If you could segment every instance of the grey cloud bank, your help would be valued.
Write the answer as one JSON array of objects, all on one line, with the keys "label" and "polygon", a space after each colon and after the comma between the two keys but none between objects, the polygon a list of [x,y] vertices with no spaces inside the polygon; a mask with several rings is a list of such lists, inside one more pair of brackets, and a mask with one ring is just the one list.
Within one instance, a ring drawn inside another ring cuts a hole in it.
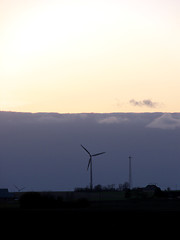
[{"label": "grey cloud bank", "polygon": [[128,180],[128,157],[130,153],[133,157],[132,167],[133,187],[142,186],[151,183],[156,183],[163,188],[169,187],[173,188],[180,187],[180,150],[179,146],[180,134],[180,113],[118,113],[102,114],[92,113],[70,114],[46,113],[28,113],[0,112],[0,140],[1,144],[0,159],[0,187],[8,187],[11,191],[15,190],[14,185],[26,187],[26,190],[71,190],[77,187],[86,187],[89,183],[89,173],[87,169],[88,158],[80,146],[81,143],[93,153],[105,151],[107,153],[94,160],[93,167],[94,185],[99,184],[103,185],[123,183]]}]

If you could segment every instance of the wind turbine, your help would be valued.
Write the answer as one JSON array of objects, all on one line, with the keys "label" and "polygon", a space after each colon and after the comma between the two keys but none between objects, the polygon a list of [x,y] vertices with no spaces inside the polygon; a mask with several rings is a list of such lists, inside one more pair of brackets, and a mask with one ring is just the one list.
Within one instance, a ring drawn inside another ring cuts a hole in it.
[{"label": "wind turbine", "polygon": [[106,153],[104,152],[99,153],[95,154],[91,154],[82,144],[81,146],[88,154],[90,156],[87,168],[88,171],[90,165],[90,188],[92,192],[93,187],[92,172],[92,157],[93,157]]},{"label": "wind turbine", "polygon": [[13,186],[19,191],[17,192],[21,192],[24,188],[25,190],[25,187],[20,188],[15,185]]}]

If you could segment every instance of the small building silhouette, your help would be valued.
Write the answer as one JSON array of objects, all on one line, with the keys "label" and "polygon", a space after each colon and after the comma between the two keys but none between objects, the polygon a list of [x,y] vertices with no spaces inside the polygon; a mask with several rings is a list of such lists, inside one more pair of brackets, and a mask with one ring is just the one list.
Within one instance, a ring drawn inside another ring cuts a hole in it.
[{"label": "small building silhouette", "polygon": [[144,189],[144,191],[151,191],[156,192],[157,191],[161,191],[161,189],[155,185],[154,184],[151,184],[147,185]]},{"label": "small building silhouette", "polygon": [[11,199],[15,196],[11,193],[9,193],[8,189],[0,189],[0,200],[6,200]]}]

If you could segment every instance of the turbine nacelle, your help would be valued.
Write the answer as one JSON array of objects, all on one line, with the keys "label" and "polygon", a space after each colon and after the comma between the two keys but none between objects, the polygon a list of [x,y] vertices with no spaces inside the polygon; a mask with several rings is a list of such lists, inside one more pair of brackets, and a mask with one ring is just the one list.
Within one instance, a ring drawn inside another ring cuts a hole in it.
[{"label": "turbine nacelle", "polygon": [[81,146],[89,155],[90,157],[87,168],[87,171],[90,165],[92,160],[92,157],[100,155],[105,153],[106,152],[101,152],[96,154],[92,154],[82,145]]}]

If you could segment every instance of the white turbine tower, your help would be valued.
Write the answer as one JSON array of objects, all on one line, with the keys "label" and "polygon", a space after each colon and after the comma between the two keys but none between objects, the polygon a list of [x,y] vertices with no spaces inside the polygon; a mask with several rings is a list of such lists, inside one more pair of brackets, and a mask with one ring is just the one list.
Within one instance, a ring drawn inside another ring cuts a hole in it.
[{"label": "white turbine tower", "polygon": [[99,153],[95,154],[91,154],[82,144],[81,146],[88,154],[90,156],[87,168],[88,171],[90,165],[90,188],[92,192],[93,186],[93,181],[92,177],[93,179],[92,170],[92,157],[93,157],[106,153],[104,152]]}]

